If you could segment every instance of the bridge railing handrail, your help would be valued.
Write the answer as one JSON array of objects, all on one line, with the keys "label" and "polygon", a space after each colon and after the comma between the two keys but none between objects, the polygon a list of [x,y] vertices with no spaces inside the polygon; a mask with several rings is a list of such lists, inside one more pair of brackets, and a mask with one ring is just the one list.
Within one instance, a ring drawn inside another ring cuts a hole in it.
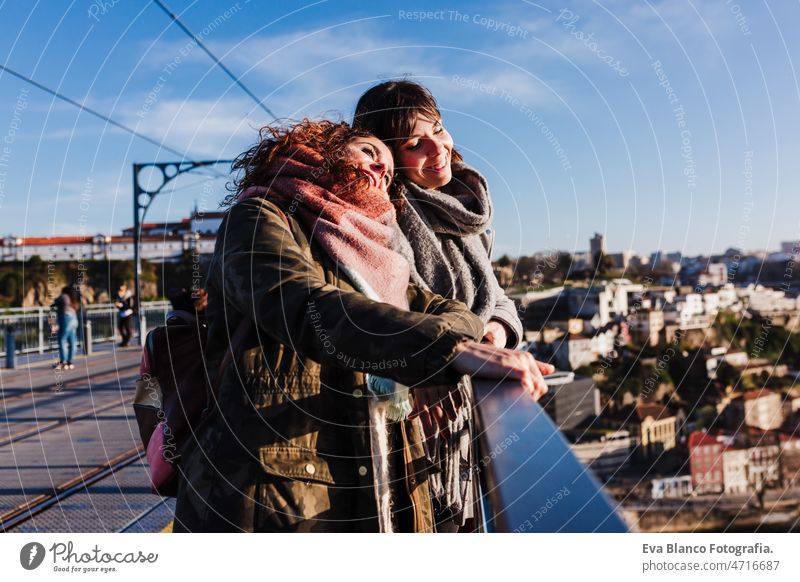
[{"label": "bridge railing handrail", "polygon": [[488,532],[626,532],[630,530],[620,515],[618,506],[607,494],[593,472],[577,459],[570,444],[541,406],[532,399],[522,386],[513,381],[499,382],[475,379],[474,388],[478,429],[478,469],[482,492],[483,521]]},{"label": "bridge railing handrail", "polygon": [[[47,306],[30,306],[28,307],[0,307],[0,317],[4,318],[15,315],[22,315],[37,314],[42,311],[48,312],[51,309]],[[113,303],[95,303],[91,304],[85,304],[81,307],[87,312],[98,311],[102,311],[115,308]],[[148,308],[163,307],[169,308],[170,304],[169,300],[156,301],[142,302],[142,306],[147,306]]]},{"label": "bridge railing handrail", "polygon": [[[10,326],[14,333],[15,352],[19,354],[34,353],[43,353],[47,351],[57,349],[57,335],[54,330],[55,314],[49,307],[10,308],[0,309],[0,357],[5,357],[6,353],[7,330]],[[119,340],[117,326],[117,309],[112,303],[84,305],[81,314],[83,325],[78,334],[80,349],[84,348],[84,336],[88,322],[93,344]],[[144,330],[155,326],[164,325],[166,314],[172,309],[169,301],[142,302],[140,312]]]}]

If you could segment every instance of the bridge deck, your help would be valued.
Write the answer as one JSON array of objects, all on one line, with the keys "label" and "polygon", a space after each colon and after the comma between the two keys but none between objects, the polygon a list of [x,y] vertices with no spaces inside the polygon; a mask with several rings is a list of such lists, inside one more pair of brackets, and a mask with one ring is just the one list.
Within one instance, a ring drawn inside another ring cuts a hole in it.
[{"label": "bridge deck", "polygon": [[134,380],[138,372],[140,349],[135,347],[122,349],[109,347],[90,356],[77,358],[75,370],[58,372],[51,367],[52,357],[21,359],[16,370],[0,370],[0,525],[4,530],[18,532],[115,532],[119,531],[158,532],[171,523],[174,501],[162,499],[151,493],[145,465],[142,459],[138,433],[131,406]]}]

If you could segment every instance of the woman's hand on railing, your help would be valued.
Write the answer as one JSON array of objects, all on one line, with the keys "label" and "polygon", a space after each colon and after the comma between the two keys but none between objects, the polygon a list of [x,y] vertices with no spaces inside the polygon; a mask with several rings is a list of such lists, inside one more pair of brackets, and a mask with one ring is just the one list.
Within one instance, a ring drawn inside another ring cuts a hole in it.
[{"label": "woman's hand on railing", "polygon": [[478,378],[495,379],[507,379],[518,380],[536,401],[549,390],[542,376],[552,374],[555,370],[554,366],[537,361],[529,352],[498,348],[488,344],[481,344],[474,342],[464,342],[458,349],[457,353],[451,364],[457,372]]}]

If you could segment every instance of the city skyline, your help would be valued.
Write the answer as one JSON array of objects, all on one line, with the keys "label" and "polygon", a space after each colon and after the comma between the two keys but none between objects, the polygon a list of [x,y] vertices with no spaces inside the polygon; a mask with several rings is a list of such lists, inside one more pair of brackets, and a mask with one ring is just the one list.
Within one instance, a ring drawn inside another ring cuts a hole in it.
[{"label": "city skyline", "polygon": [[[630,253],[632,257],[650,257],[659,254],[667,258],[671,255],[678,255],[682,258],[721,256],[726,254],[731,249],[736,250],[743,256],[751,256],[763,254],[768,256],[775,253],[796,254],[800,251],[800,240],[778,241],[779,248],[767,249],[743,249],[730,246],[720,253],[702,253],[693,255],[670,249],[657,249],[641,251],[634,249],[607,249],[603,241],[604,254],[611,256]],[[63,239],[68,238],[75,240],[71,242],[82,241],[89,242],[98,236],[117,237],[131,236],[132,226],[128,226],[121,229],[118,234],[107,232],[85,233],[65,233],[57,235],[45,236],[31,235],[27,237],[18,237],[13,233],[8,233],[0,237],[2,241],[13,239],[18,239],[24,245],[29,240],[37,246],[43,246],[49,237],[59,241],[55,244],[63,244]],[[150,221],[142,225],[144,230],[156,226],[176,225],[190,222],[196,214],[201,225],[206,217],[202,232],[205,236],[211,233],[209,226],[217,227],[222,213],[217,210],[201,212],[196,209],[190,213],[190,218],[183,218],[177,221],[157,222]],[[594,255],[591,247],[594,237],[600,236],[604,238],[604,234],[595,232],[593,238],[588,239],[590,244],[587,248],[579,248],[572,251],[565,249],[554,248],[550,249],[540,249],[523,253],[517,256],[504,255],[513,260],[523,256],[534,256],[551,254],[555,252],[567,252],[573,255]],[[495,261],[504,256],[495,254],[491,259]]]}]

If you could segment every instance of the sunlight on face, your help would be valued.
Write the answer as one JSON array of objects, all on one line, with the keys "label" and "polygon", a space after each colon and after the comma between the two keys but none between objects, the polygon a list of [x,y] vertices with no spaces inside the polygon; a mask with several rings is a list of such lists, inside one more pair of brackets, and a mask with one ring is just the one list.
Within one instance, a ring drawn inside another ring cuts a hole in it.
[{"label": "sunlight on face", "polygon": [[452,178],[451,161],[453,142],[452,138],[441,124],[441,119],[433,120],[421,116],[417,119],[411,135],[407,140],[401,142],[396,152],[397,156],[398,168],[407,179],[424,188],[438,188],[450,182]]},{"label": "sunlight on face", "polygon": [[347,159],[364,174],[369,178],[371,185],[386,194],[388,199],[388,191],[394,172],[393,157],[387,146],[377,138],[371,137],[358,137],[350,141],[346,147]]}]

